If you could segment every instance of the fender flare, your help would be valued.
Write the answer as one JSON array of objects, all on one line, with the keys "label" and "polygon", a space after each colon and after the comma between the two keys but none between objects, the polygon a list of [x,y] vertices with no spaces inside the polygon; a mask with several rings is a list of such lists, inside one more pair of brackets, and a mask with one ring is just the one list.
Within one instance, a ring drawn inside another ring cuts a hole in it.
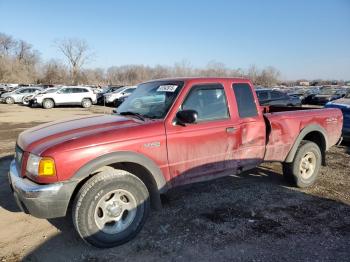
[{"label": "fender flare", "polygon": [[[299,146],[304,137],[308,134],[312,132],[318,132],[322,135],[324,139],[325,145],[324,149],[327,150],[329,145],[327,137],[327,133],[324,128],[319,125],[315,124],[313,124],[307,126],[301,130],[287,156],[285,160],[285,162],[289,163],[293,162],[294,157]],[[324,158],[324,154],[323,153],[323,157]],[[323,158],[323,162],[324,162],[324,160]]]},{"label": "fender flare", "polygon": [[80,181],[87,177],[91,175],[93,171],[108,165],[124,162],[129,162],[141,165],[147,170],[153,178],[159,193],[166,191],[167,184],[165,179],[161,171],[158,166],[154,162],[154,161],[148,158],[141,154],[133,152],[127,151],[122,151],[120,152],[114,152],[103,155],[96,158],[92,160],[83,166],[73,175],[71,179],[74,180]]}]

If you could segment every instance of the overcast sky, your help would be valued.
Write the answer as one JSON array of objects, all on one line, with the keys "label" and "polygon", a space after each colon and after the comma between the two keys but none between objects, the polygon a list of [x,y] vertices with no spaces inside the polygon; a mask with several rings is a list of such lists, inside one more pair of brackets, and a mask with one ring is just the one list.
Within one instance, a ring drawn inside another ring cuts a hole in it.
[{"label": "overcast sky", "polygon": [[270,65],[280,70],[284,79],[316,78],[333,79],[350,79],[350,0],[322,0],[264,1],[256,0],[234,1],[187,1],[178,0],[174,1],[114,1],[98,0],[94,1],[82,0],[33,1],[0,0],[0,31],[31,43],[41,54],[44,61],[53,58],[62,58],[53,45],[55,39],[75,37],[85,39],[96,54],[95,59],[87,67],[106,67],[125,64],[170,65],[185,60],[195,67],[203,67],[210,61],[222,62],[229,67],[245,69],[254,64],[261,68]]}]

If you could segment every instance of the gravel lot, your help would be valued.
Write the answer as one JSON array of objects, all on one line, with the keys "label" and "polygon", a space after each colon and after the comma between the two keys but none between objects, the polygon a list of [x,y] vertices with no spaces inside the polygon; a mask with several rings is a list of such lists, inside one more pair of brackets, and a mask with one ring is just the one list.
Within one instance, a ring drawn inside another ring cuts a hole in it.
[{"label": "gravel lot", "polygon": [[320,177],[316,186],[310,189],[302,190],[287,186],[282,177],[280,164],[265,164],[254,170],[239,176],[231,176],[214,181],[187,186],[172,190],[163,199],[164,207],[161,211],[153,212],[145,226],[136,239],[122,246],[106,250],[97,249],[83,243],[75,232],[69,219],[62,218],[49,220],[37,219],[19,211],[9,189],[7,178],[8,167],[13,154],[16,137],[23,130],[38,124],[67,117],[99,113],[110,112],[111,108],[95,106],[90,109],[74,108],[56,108],[51,110],[33,109],[18,105],[0,105],[0,261],[15,261],[23,259],[29,261],[107,261],[111,260],[128,261],[210,261],[214,260],[225,261],[349,261],[350,253],[350,148],[346,145],[332,148],[327,155],[328,166],[321,169]]}]

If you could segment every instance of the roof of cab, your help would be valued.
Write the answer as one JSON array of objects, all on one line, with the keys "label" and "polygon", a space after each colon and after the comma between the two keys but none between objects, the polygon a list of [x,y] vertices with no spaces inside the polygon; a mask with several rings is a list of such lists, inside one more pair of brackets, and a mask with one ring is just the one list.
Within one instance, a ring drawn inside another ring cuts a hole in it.
[{"label": "roof of cab", "polygon": [[211,82],[230,81],[235,81],[244,83],[249,82],[250,84],[250,80],[246,78],[234,77],[175,77],[171,78],[166,78],[156,79],[144,82],[145,83],[147,83],[157,81],[175,81],[194,82]]}]

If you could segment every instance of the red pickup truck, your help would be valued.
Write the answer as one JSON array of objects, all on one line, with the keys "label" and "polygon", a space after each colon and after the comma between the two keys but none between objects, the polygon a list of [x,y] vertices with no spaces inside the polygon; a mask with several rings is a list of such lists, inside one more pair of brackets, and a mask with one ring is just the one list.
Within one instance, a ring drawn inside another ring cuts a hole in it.
[{"label": "red pickup truck", "polygon": [[157,80],[140,84],[134,93],[127,98],[113,115],[96,115],[49,123],[29,129],[20,134],[17,141],[15,157],[10,166],[9,181],[17,202],[23,211],[37,217],[48,218],[65,216],[70,206],[75,229],[86,242],[99,247],[111,247],[124,243],[134,237],[141,229],[151,208],[159,209],[161,205],[160,195],[173,187],[233,174],[254,168],[264,161],[282,162],[284,176],[297,187],[313,186],[321,164],[325,165],[325,152],[340,139],[343,118],[340,109],[319,109],[276,107],[267,108],[260,106],[253,86],[249,80],[237,78],[178,78]]}]

